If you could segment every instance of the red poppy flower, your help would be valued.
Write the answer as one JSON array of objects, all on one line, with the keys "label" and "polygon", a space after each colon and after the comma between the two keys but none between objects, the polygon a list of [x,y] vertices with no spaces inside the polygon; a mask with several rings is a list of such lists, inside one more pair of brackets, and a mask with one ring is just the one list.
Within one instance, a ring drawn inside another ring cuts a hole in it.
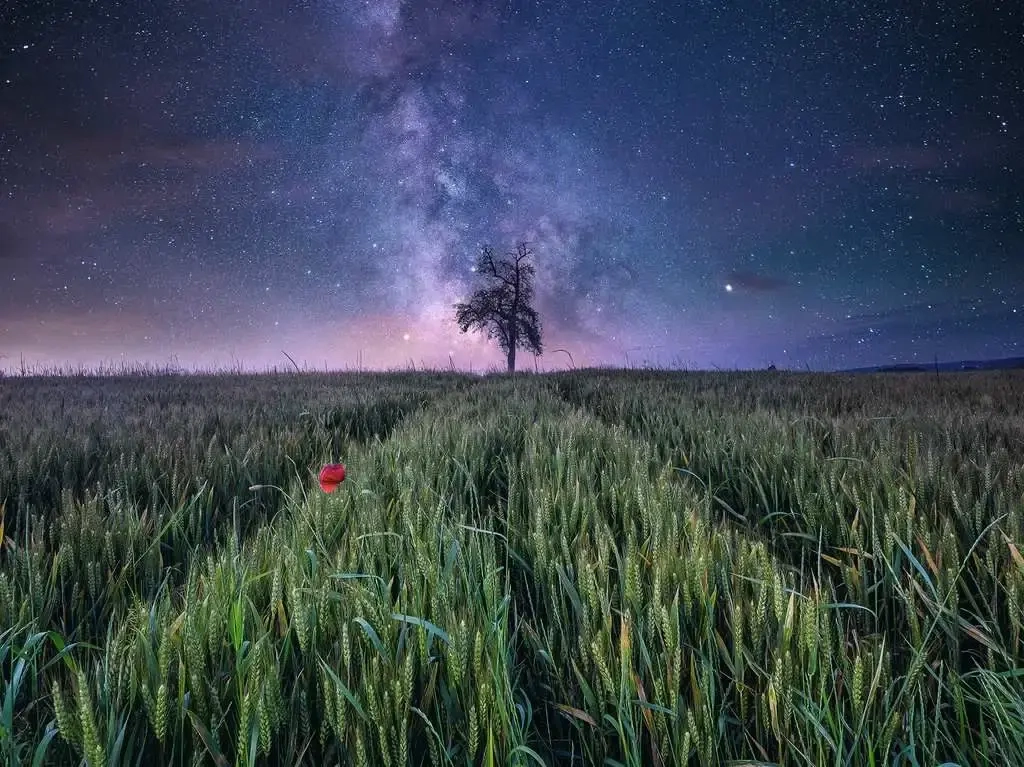
[{"label": "red poppy flower", "polygon": [[323,467],[319,474],[319,482],[320,486],[324,492],[329,493],[333,492],[344,480],[346,476],[345,466],[339,463],[337,464],[328,464]]}]

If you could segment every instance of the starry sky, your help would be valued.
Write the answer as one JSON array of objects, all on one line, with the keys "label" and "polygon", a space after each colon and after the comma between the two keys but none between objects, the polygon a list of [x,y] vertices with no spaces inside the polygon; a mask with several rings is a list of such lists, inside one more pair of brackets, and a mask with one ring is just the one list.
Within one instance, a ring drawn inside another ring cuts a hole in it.
[{"label": "starry sky", "polygon": [[737,2],[362,0],[227,2],[216,0],[69,2],[7,3],[0,15],[0,367],[131,364],[260,369],[298,365],[322,369],[448,367],[481,371],[504,361],[494,341],[457,330],[452,305],[478,286],[471,268],[484,243],[506,253],[525,240],[534,251],[545,354],[520,354],[520,367],[554,370],[574,365],[834,369],[882,363],[1024,356],[1024,9],[1012,2]]}]

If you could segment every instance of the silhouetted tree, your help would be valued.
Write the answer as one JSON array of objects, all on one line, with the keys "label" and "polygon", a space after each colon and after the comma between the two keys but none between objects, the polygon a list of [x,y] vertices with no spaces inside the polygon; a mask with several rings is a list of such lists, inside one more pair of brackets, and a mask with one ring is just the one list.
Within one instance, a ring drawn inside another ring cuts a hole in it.
[{"label": "silhouetted tree", "polygon": [[541,324],[537,313],[532,305],[535,270],[529,259],[533,254],[525,243],[520,243],[514,253],[508,253],[505,258],[498,258],[491,246],[484,246],[476,264],[476,272],[486,283],[473,294],[468,302],[455,304],[457,322],[463,334],[470,328],[486,331],[489,338],[496,339],[506,355],[508,372],[515,372],[516,348],[523,348],[537,354],[542,353]]}]

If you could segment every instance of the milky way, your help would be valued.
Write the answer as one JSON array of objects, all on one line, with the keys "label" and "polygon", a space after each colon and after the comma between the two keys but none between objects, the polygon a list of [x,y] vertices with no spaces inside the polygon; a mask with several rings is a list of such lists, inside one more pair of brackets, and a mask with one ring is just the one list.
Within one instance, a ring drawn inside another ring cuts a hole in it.
[{"label": "milky way", "polygon": [[285,352],[305,367],[449,367],[479,370],[501,364],[501,352],[483,337],[459,333],[451,306],[476,286],[470,268],[484,243],[506,252],[526,240],[535,253],[546,354],[520,363],[546,370],[579,365],[838,368],[881,363],[1024,355],[1024,49],[1022,12],[1013,8],[925,9],[912,16],[881,2],[792,11],[771,3],[520,3],[418,2],[242,3],[189,0],[179,3],[18,3],[4,29],[0,79],[0,368],[22,364],[99,366],[120,361],[192,367],[288,367]]}]

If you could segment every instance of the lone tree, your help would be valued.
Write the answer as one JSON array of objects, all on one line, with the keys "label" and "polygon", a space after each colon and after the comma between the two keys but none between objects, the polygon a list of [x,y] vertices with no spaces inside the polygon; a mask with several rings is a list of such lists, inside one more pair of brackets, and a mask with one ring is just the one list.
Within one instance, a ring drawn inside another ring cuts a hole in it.
[{"label": "lone tree", "polygon": [[487,283],[475,292],[468,302],[455,304],[457,323],[464,334],[469,328],[486,330],[489,338],[498,340],[500,348],[506,353],[508,372],[515,372],[516,348],[521,347],[536,354],[542,353],[541,324],[537,313],[531,304],[534,295],[533,284],[535,269],[529,260],[532,253],[525,243],[520,243],[515,253],[508,253],[505,258],[497,258],[491,246],[484,246],[474,269]]}]

